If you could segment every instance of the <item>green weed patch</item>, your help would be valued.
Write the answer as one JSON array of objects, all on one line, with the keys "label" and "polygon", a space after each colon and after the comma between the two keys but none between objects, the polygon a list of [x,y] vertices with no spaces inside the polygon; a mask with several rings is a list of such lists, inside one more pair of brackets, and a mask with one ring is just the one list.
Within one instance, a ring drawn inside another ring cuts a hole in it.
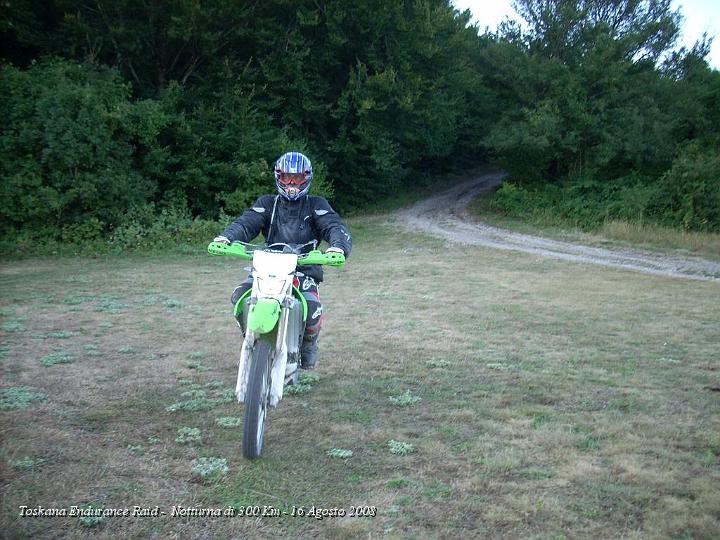
[{"label": "green weed patch", "polygon": [[31,406],[33,403],[45,401],[48,396],[44,393],[39,391],[32,387],[16,387],[0,390],[0,410],[10,410],[25,409]]},{"label": "green weed patch", "polygon": [[215,424],[220,427],[229,428],[239,427],[242,423],[242,418],[234,417],[219,417],[215,419]]},{"label": "green weed patch", "polygon": [[422,399],[418,396],[415,396],[411,394],[409,389],[402,394],[395,396],[389,397],[389,401],[394,404],[402,407],[406,407],[416,403]]},{"label": "green weed patch", "polygon": [[415,451],[414,445],[404,442],[393,440],[389,440],[388,445],[389,451],[393,454],[405,456]]},{"label": "green weed patch", "polygon": [[202,439],[200,429],[196,428],[186,427],[180,427],[177,432],[177,436],[174,441],[180,444],[191,444],[200,443]]},{"label": "green weed patch", "polygon": [[215,457],[201,457],[192,461],[192,473],[203,479],[216,479],[226,475],[228,473],[229,469],[226,459]]},{"label": "green weed patch", "polygon": [[62,351],[58,351],[45,356],[40,359],[41,365],[48,367],[53,365],[62,364],[69,364],[74,362],[74,357],[70,354]]}]

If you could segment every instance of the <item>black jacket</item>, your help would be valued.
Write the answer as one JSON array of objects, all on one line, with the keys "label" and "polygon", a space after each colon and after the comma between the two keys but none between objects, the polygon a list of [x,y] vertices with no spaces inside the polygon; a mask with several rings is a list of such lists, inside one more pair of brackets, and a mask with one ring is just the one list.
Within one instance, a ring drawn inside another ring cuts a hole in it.
[{"label": "black jacket", "polygon": [[[231,241],[250,242],[261,232],[267,243],[282,242],[292,244],[304,244],[315,240],[315,249],[323,239],[333,247],[339,247],[349,256],[352,246],[351,236],[347,228],[325,198],[317,196],[305,196],[296,201],[290,201],[280,196],[265,195],[261,197],[221,234]],[[313,265],[311,266],[299,266],[298,270],[320,282],[324,279],[321,266]],[[314,247],[308,246],[304,251],[310,251]]]}]

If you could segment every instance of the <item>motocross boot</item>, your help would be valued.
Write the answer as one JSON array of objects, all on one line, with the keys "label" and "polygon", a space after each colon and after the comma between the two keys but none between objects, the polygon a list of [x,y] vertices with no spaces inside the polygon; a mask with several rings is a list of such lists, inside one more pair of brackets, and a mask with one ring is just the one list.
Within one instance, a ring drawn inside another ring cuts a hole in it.
[{"label": "motocross boot", "polygon": [[310,370],[314,369],[317,361],[318,349],[317,343],[319,335],[318,333],[304,336],[301,348],[301,369]]}]

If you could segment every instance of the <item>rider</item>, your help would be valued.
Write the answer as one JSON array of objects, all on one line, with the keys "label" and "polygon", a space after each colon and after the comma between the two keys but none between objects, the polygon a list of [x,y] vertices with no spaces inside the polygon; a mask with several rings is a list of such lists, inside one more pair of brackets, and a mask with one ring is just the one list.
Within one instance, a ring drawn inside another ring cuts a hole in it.
[{"label": "rider", "polygon": [[[286,152],[276,161],[274,171],[278,195],[263,195],[214,240],[228,244],[234,241],[249,242],[261,232],[268,243],[308,244],[304,251],[315,250],[323,239],[331,245],[325,252],[339,252],[348,257],[352,246],[351,237],[347,228],[325,198],[307,195],[313,178],[313,172],[310,160],[300,152]],[[301,351],[301,368],[314,369],[317,359],[317,341],[324,317],[317,286],[323,279],[323,271],[320,265],[298,266],[298,271],[304,274],[298,286],[308,305],[308,316]],[[248,277],[232,293],[230,302],[233,306],[252,285],[252,277]]]}]

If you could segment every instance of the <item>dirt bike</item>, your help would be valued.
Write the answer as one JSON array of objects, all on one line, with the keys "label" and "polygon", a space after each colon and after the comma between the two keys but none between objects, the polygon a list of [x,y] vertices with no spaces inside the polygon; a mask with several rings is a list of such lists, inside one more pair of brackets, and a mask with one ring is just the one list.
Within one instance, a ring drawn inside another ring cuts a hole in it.
[{"label": "dirt bike", "polygon": [[262,452],[268,408],[277,406],[283,395],[284,384],[298,384],[301,360],[300,350],[308,314],[307,302],[298,289],[297,280],[304,275],[296,269],[298,265],[326,265],[340,267],[346,262],[343,253],[324,253],[314,249],[305,254],[301,252],[310,244],[298,245],[279,243],[268,245],[253,245],[236,242],[229,245],[219,242],[212,242],[207,249],[211,255],[229,256],[252,261],[251,274],[253,278],[252,288],[242,295],[235,304],[234,313],[245,335],[241,349],[235,393],[239,402],[245,404],[242,450],[244,456],[249,459],[258,458]]}]

